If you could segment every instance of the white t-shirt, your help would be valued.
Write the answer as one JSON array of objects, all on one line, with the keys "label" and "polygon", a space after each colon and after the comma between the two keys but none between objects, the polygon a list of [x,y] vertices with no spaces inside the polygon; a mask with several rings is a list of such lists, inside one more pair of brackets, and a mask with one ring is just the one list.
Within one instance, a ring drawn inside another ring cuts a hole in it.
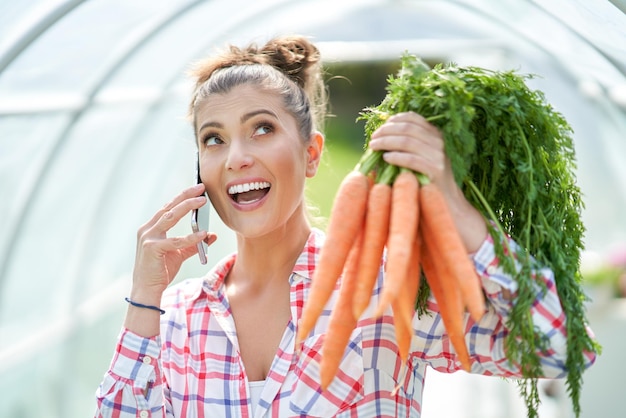
[{"label": "white t-shirt", "polygon": [[253,415],[255,410],[260,398],[265,382],[265,380],[261,381],[255,381],[249,382],[250,393],[251,399],[251,405],[252,413]]}]

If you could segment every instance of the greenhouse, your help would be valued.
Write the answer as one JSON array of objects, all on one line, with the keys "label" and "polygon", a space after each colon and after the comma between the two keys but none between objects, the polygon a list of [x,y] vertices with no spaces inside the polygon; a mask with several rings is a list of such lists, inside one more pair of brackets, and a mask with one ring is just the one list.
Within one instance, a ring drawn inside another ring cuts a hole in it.
[{"label": "greenhouse", "polygon": [[[356,122],[359,110],[382,99],[387,75],[396,70],[401,55],[408,51],[431,63],[455,63],[536,75],[528,85],[543,92],[548,102],[567,119],[573,130],[577,161],[576,179],[584,197],[585,250],[581,262],[590,297],[589,319],[604,352],[585,375],[581,403],[583,417],[618,417],[622,413],[626,312],[626,284],[619,290],[616,271],[626,273],[626,35],[626,3],[622,0],[345,0],[341,1],[229,0],[1,0],[0,5],[0,216],[3,226],[0,230],[0,369],[3,418],[75,418],[94,415],[95,392],[109,364],[127,307],[124,299],[131,285],[137,230],[153,213],[195,180],[195,147],[193,131],[185,117],[191,86],[186,74],[191,63],[228,44],[260,43],[278,34],[304,34],[319,46],[327,71],[332,110],[336,116],[328,119],[327,154],[318,179],[311,180],[310,197],[326,217],[338,182],[356,162],[363,145],[363,125]],[[434,374],[425,389],[422,417],[525,417],[514,383],[463,376]],[[568,417],[569,402],[562,384],[542,384],[541,417]],[[209,228],[220,236],[220,244],[210,248],[208,266],[234,251],[234,237],[213,212]],[[177,277],[202,277],[207,269],[194,258],[184,264]],[[181,234],[191,230],[187,218],[173,229]],[[457,402],[452,406],[443,393],[458,389]]]}]

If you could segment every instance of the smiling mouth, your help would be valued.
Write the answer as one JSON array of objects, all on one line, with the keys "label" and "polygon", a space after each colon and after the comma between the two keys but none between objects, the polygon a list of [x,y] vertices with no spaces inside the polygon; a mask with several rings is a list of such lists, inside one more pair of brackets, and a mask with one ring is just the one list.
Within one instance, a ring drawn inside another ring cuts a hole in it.
[{"label": "smiling mouth", "polygon": [[232,200],[239,204],[248,204],[256,202],[265,196],[270,191],[270,183],[266,182],[253,182],[251,183],[245,183],[232,186],[228,189],[228,193]]}]

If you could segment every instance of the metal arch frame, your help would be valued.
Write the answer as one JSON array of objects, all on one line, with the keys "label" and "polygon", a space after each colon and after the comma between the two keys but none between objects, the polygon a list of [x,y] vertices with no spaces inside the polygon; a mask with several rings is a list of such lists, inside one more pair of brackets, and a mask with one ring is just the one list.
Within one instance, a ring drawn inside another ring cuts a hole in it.
[{"label": "metal arch frame", "polygon": [[[143,127],[162,103],[164,99],[171,96],[166,92],[170,92],[174,89],[179,78],[175,77],[163,85],[161,90],[165,92],[150,102],[144,115],[135,124],[134,132],[140,132]],[[72,256],[72,265],[70,268],[71,273],[74,277],[69,280],[75,282],[79,280],[78,272],[82,271],[84,262],[89,258],[84,256],[87,252],[87,248],[83,247],[78,253]],[[100,202],[111,194],[106,191],[113,187],[113,181],[110,176],[108,180],[102,188]],[[247,21],[254,18],[254,15],[245,15],[237,19],[233,19],[229,24],[229,27],[244,23]],[[88,222],[89,226],[83,234],[87,237],[94,235],[94,227],[91,225],[96,225],[96,222]],[[92,219],[100,219],[100,214],[99,210],[105,205],[97,204],[96,209],[91,216]],[[272,6],[273,9],[291,0],[282,0]],[[202,46],[204,48],[220,37],[214,37]],[[123,155],[117,158],[115,165],[119,164]],[[131,133],[128,137],[130,140],[137,136]],[[194,7],[207,1],[203,0],[196,3]],[[176,17],[177,18],[185,13],[178,13]],[[181,74],[184,67],[180,67],[181,71],[176,71]],[[173,23],[175,19],[173,19],[167,23],[169,24]],[[191,12],[190,8],[184,12]],[[115,167],[111,170],[115,171]]]},{"label": "metal arch frame", "polygon": [[[37,193],[40,184],[36,179],[40,178],[51,169],[54,160],[72,130],[93,102],[94,98],[100,90],[117,72],[121,65],[131,57],[134,52],[155,36],[164,28],[170,24],[187,11],[206,1],[207,0],[194,0],[175,9],[170,13],[147,29],[135,42],[131,43],[115,57],[109,61],[108,65],[102,70],[100,75],[85,97],[85,101],[79,109],[71,111],[72,115],[64,128],[57,137],[56,143],[52,147],[38,170],[39,174],[32,183],[26,186],[30,190],[22,196],[26,196],[18,204],[18,213],[22,214],[16,223],[12,224],[9,231],[6,235],[10,243],[19,236],[32,207],[29,203]],[[11,262],[15,246],[8,246],[6,252],[0,255],[0,278],[4,278]],[[71,8],[63,8],[64,14],[54,12],[55,19],[43,19],[52,22],[44,28],[42,27],[37,31],[32,32],[40,35],[50,28],[52,24],[67,14],[85,0],[81,0]],[[21,42],[21,50],[12,58],[14,59],[37,38],[32,36]],[[2,292],[2,282],[0,282],[0,295]]]},{"label": "metal arch frame", "polygon": [[[601,56],[626,78],[626,67],[622,65],[612,56],[597,46],[586,37],[576,31],[567,23],[562,19],[552,13],[546,8],[542,6],[535,0],[524,0],[536,10],[543,15],[550,18],[560,26],[566,29],[573,36],[577,38],[587,45]],[[536,41],[530,39],[522,32],[516,28],[507,25],[493,13],[491,13],[484,7],[476,5],[466,0],[447,0],[448,3],[453,3],[481,14],[495,22],[528,41],[544,52],[549,53],[549,51]],[[565,73],[571,74],[567,67],[559,57],[554,57],[558,62]]]},{"label": "metal arch frame", "polygon": [[22,34],[17,36],[14,42],[3,51],[0,51],[0,74],[30,45],[51,27],[60,20],[87,0],[69,0],[53,9],[34,25],[25,30]]},{"label": "metal arch frame", "polygon": [[[75,113],[70,121],[59,137],[64,139],[78,121],[100,89],[112,76],[121,63],[127,60],[134,51],[144,45],[162,29],[173,22],[182,15],[197,6],[211,0],[198,0],[193,3],[193,7],[189,6],[169,15],[167,19],[164,19],[161,25],[155,25],[154,31],[149,31],[131,47],[116,61],[109,66],[110,70],[103,72],[106,76],[93,88],[83,108]],[[27,355],[38,348],[50,343],[50,334],[46,332],[47,328],[37,332],[24,341],[17,342],[20,348],[19,353],[22,357]],[[59,338],[70,333],[78,325],[79,321],[70,318],[69,325],[57,322],[52,323],[51,327],[58,327],[62,332],[55,335]],[[144,116],[136,125],[138,130],[156,109],[167,94],[162,94],[157,99],[153,100]],[[1,360],[11,358],[12,363],[20,360],[15,358],[19,351],[9,348],[0,351],[0,373],[2,369],[2,364],[10,364]],[[73,257],[73,265],[70,269],[74,277],[82,266],[81,260],[85,259],[81,253]],[[42,173],[49,170],[53,156],[60,147],[63,140],[59,140],[40,171]],[[0,280],[4,278],[7,267],[7,260],[11,260],[12,246],[10,250],[1,260],[0,269]],[[27,213],[20,218],[20,223],[12,229],[10,233],[13,239],[23,227],[24,221],[27,217]],[[164,85],[163,90],[171,90],[178,79],[174,78]],[[232,21],[232,25],[243,23],[254,16],[246,16],[241,19]],[[102,199],[108,194],[104,192],[113,186],[110,180],[103,188]],[[28,195],[35,193],[37,185],[31,185]],[[88,236],[93,235],[93,229],[91,226],[83,235]],[[93,219],[98,216],[98,212],[94,211]],[[0,297],[2,292],[2,282],[0,281]],[[25,204],[30,200],[26,198],[21,204]],[[281,4],[286,3],[291,0],[282,0]],[[76,276],[70,281],[75,282]]]},{"label": "metal arch frame", "polygon": [[626,62],[621,62],[601,48],[597,46],[586,37],[576,30],[568,23],[563,19],[549,10],[537,0],[529,0],[536,8],[542,10],[545,15],[550,16],[553,20],[558,22],[562,26],[567,28],[571,34],[579,39],[596,51],[603,57],[617,70],[626,78]]}]

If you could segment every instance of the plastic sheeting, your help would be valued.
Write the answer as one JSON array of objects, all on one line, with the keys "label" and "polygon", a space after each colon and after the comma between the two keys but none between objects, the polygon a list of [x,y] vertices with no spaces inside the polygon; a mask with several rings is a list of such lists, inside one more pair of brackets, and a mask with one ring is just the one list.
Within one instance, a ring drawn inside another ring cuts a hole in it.
[{"label": "plastic sheeting", "polygon": [[[123,297],[130,286],[136,230],[155,210],[193,180],[193,137],[184,117],[189,88],[183,73],[191,61],[226,43],[262,42],[277,33],[300,33],[314,37],[328,62],[396,59],[405,49],[427,58],[539,74],[532,82],[573,125],[578,157],[578,180],[585,197],[586,245],[590,252],[603,254],[626,242],[626,53],[626,19],[622,3],[597,0],[413,1],[217,1],[165,0],[17,1],[1,0],[0,5],[0,269],[0,390],[6,417],[79,417],[93,412],[93,394],[108,363],[124,311]],[[231,251],[229,234],[213,215],[212,227],[226,244],[211,250],[209,264]],[[179,275],[186,277],[203,274],[199,263],[188,262]]]}]

